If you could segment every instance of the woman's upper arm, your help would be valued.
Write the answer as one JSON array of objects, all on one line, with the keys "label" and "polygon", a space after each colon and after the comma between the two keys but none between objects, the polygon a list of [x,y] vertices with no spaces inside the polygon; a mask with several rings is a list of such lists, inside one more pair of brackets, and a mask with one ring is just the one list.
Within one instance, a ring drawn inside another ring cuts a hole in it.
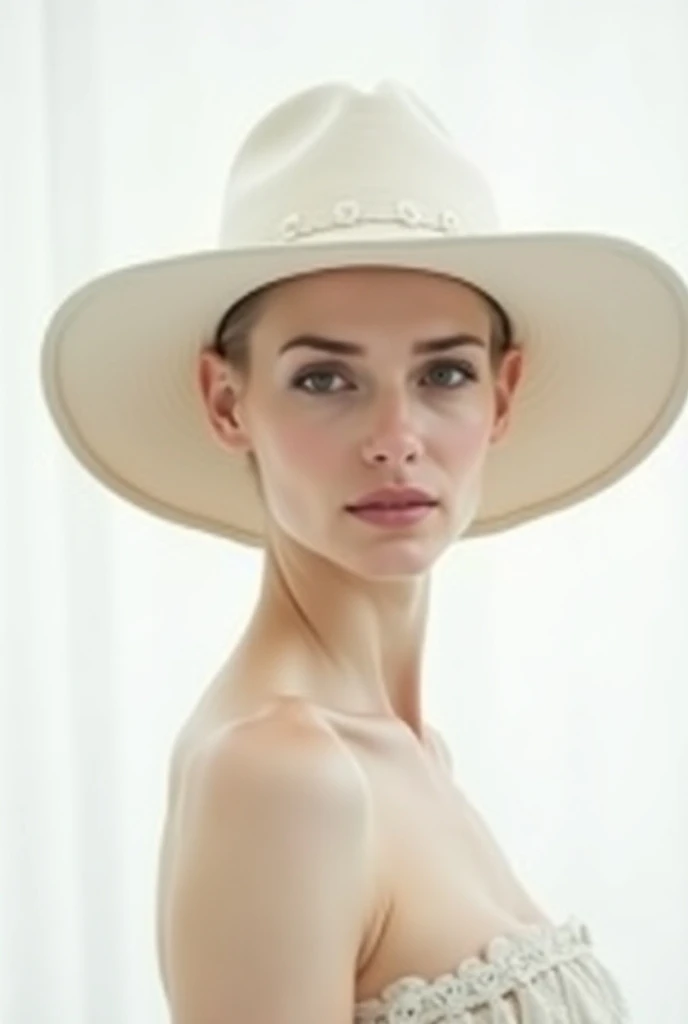
[{"label": "woman's upper arm", "polygon": [[232,732],[191,770],[174,830],[174,848],[167,885],[163,938],[172,1024],[351,1024],[354,1009],[356,964],[365,925],[370,867],[368,798],[365,784],[350,756],[326,730],[313,721],[287,725],[277,718],[244,724]]}]

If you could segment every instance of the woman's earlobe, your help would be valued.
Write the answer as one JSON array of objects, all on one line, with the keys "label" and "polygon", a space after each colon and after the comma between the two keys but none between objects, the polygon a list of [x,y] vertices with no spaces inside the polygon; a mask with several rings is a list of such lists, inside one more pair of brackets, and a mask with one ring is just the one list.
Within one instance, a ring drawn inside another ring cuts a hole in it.
[{"label": "woman's earlobe", "polygon": [[251,449],[250,438],[243,420],[240,397],[231,387],[226,386],[216,396],[212,406],[211,423],[216,434],[224,446],[235,452],[245,452]]}]

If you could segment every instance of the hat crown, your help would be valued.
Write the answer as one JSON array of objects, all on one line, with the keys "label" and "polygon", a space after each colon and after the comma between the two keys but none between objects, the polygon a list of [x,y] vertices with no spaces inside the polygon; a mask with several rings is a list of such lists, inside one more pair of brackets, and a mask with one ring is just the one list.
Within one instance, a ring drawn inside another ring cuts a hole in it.
[{"label": "hat crown", "polygon": [[339,239],[379,239],[438,234],[476,235],[498,231],[498,220],[491,191],[483,175],[459,151],[445,128],[410,90],[394,83],[382,82],[368,93],[344,83],[327,83],[298,93],[271,110],[255,125],[242,144],[231,167],[224,202],[219,245],[224,248],[300,241],[329,242]]}]

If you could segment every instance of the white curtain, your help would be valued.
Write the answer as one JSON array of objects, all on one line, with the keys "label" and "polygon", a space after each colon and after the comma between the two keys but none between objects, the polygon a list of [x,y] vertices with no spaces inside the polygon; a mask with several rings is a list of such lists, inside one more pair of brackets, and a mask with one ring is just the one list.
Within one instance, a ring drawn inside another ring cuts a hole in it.
[{"label": "white curtain", "polygon": [[[433,106],[492,180],[506,229],[586,229],[620,233],[655,249],[688,275],[688,12],[685,0],[347,0],[224,0],[0,0],[0,1020],[6,1024],[152,1024],[168,1020],[154,954],[154,889],[169,747],[182,720],[244,623],[257,590],[260,555],[155,520],[115,499],[93,482],[62,447],[39,397],[38,355],[42,329],[55,303],[91,275],[122,264],[213,244],[227,162],[251,121],[286,93],[324,79],[403,79]],[[603,957],[617,973],[638,1021],[683,1024],[688,1018],[688,482],[688,428],[685,416],[669,440],[629,480],[578,509],[494,540],[460,543],[437,569],[427,660],[427,717],[442,729],[454,751],[459,781],[482,810],[528,887],[557,920],[573,912],[588,922]]]}]

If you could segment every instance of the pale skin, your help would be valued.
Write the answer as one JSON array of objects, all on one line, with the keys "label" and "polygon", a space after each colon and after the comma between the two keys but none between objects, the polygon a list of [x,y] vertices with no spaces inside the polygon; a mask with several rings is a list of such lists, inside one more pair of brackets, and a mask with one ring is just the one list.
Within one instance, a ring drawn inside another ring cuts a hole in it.
[{"label": "pale skin", "polygon": [[[223,1024],[230,1020],[269,1024],[352,1024],[355,1004],[407,972],[433,977],[483,948],[490,938],[547,919],[516,878],[485,824],[452,778],[447,744],[424,720],[422,668],[431,568],[477,512],[484,461],[506,433],[524,362],[520,349],[509,350],[496,371],[490,364],[488,310],[483,298],[457,281],[419,272],[362,268],[323,273],[282,283],[271,292],[251,334],[251,374],[242,377],[214,352],[200,353],[197,375],[210,427],[229,456],[252,451],[258,462],[270,521],[261,595],[243,635],[180,733],[170,768],[170,800],[161,849],[158,928],[161,970],[174,1024]],[[440,502],[423,522],[391,531],[352,518],[344,507],[367,492],[387,484],[421,486]],[[287,341],[306,335],[354,344],[361,350],[341,355],[298,346],[280,353]],[[413,351],[417,343],[460,338],[462,342],[431,353]]]}]

